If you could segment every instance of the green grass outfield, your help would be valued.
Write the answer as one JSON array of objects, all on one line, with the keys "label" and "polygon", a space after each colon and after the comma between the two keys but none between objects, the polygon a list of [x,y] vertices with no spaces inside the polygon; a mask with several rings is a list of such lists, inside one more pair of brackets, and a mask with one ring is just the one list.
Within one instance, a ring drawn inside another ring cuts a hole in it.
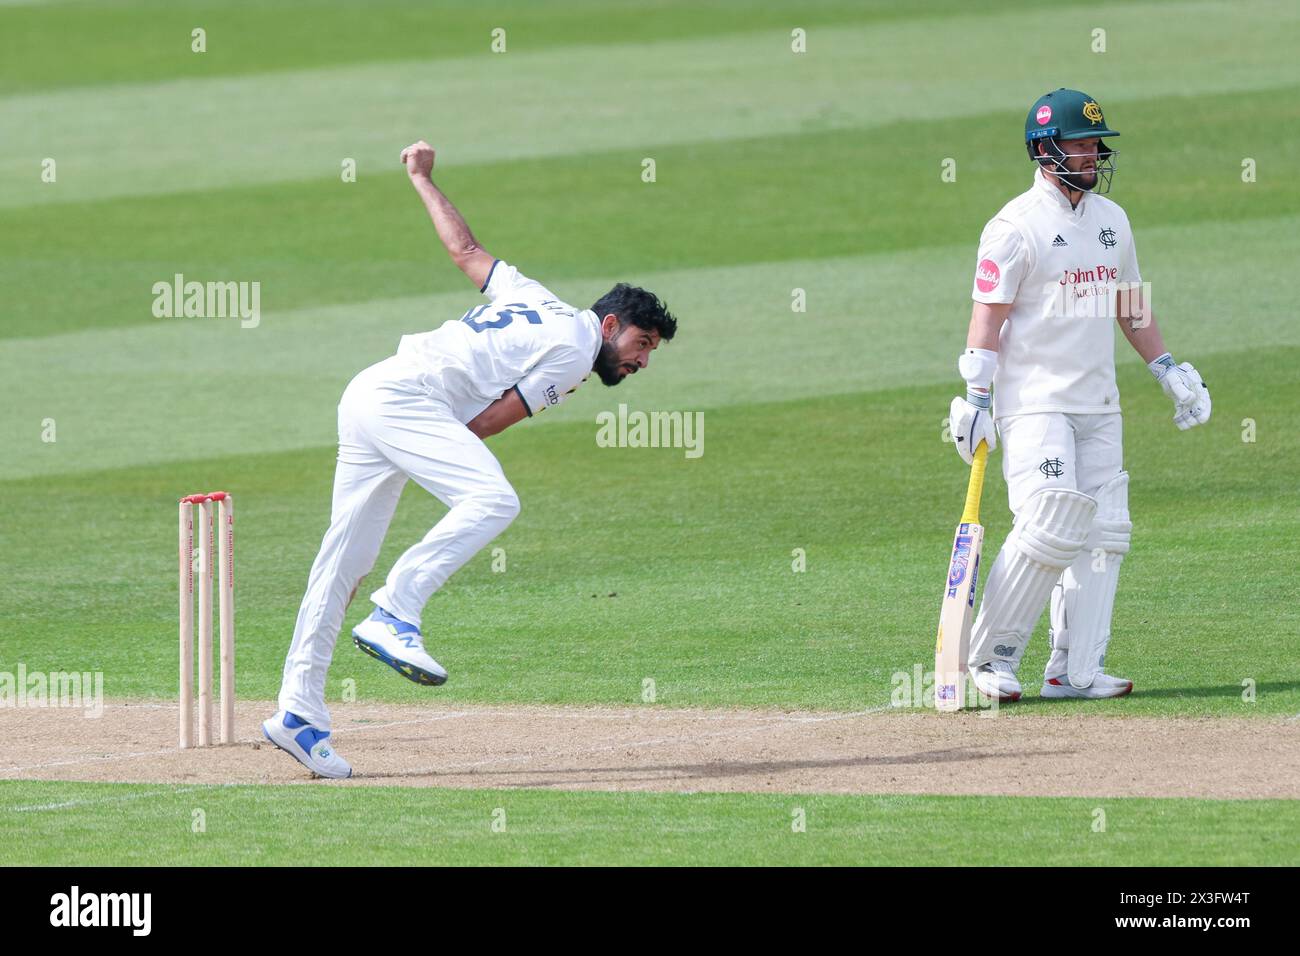
[{"label": "green grass outfield", "polygon": [[[396,159],[401,146],[423,136],[439,147],[438,176],[486,247],[581,305],[622,279],[658,290],[681,319],[681,332],[635,380],[611,391],[592,381],[562,407],[490,441],[523,499],[522,515],[500,539],[506,572],[481,553],[432,602],[425,616],[431,649],[452,673],[440,701],[626,705],[654,678],[660,705],[859,709],[888,703],[893,674],[929,665],[941,578],[965,480],[941,433],[965,332],[976,241],[983,223],[1030,180],[1020,136],[1027,104],[1051,86],[1078,86],[1099,98],[1122,149],[1112,197],[1127,208],[1169,347],[1203,371],[1216,403],[1209,427],[1178,433],[1167,401],[1125,342],[1117,344],[1135,544],[1124,565],[1108,664],[1140,691],[1124,701],[1052,704],[1052,713],[1290,717],[1300,713],[1300,617],[1293,580],[1300,561],[1294,237],[1300,224],[1300,14],[1292,3],[1260,3],[986,4],[787,3],[499,4],[480,10],[450,4],[0,3],[0,375],[0,670],[102,670],[109,697],[174,697],[176,496],[222,486],[237,495],[240,697],[273,698],[301,591],[329,514],[336,400],[352,373],[392,352],[399,336],[460,316],[479,297],[448,262]],[[1053,840],[1090,862],[1293,862],[1268,834],[1297,833],[1294,802],[1116,801],[1107,834],[1091,833],[1091,800],[700,796],[243,788],[196,790],[0,783],[0,835],[33,834],[0,862],[301,862],[309,856],[280,826],[310,802],[323,834],[369,823],[364,801],[392,801],[446,824],[453,848],[436,862],[1043,862]],[[153,318],[151,285],[180,272],[190,279],[260,281],[262,321]],[[705,413],[704,451],[597,448],[594,416],[618,405]],[[330,676],[330,697],[351,677],[361,700],[411,702],[427,695],[343,643]],[[376,572],[442,513],[430,497],[408,488]],[[1017,821],[1016,851],[994,860],[960,838],[996,819]],[[1010,526],[998,469],[985,490],[984,519],[994,548]],[[1024,665],[1030,713],[1046,651],[1040,630]],[[493,800],[519,809],[507,836],[485,830]],[[368,862],[426,862],[399,838]],[[210,806],[208,835],[189,836],[189,807]],[[788,832],[793,805],[813,807],[807,835]],[[208,29],[208,53],[189,52],[193,27]],[[492,28],[507,29],[508,53],[489,52]],[[790,52],[791,29],[807,29],[807,54]],[[1107,53],[1091,52],[1093,26],[1107,29]],[[642,159],[656,160],[657,182],[641,182]],[[340,181],[343,160],[357,160],[357,182]],[[957,160],[957,182],[940,181],[944,159]],[[57,182],[41,182],[43,159],[57,161]],[[791,311],[793,289],[806,291],[807,312]],[[222,832],[223,813],[248,829]]]},{"label": "green grass outfield", "polygon": [[[937,587],[960,502],[962,475],[933,423],[951,388],[943,385],[706,410],[705,455],[689,461],[680,449],[597,449],[591,422],[520,427],[494,443],[523,500],[523,515],[493,546],[504,549],[506,572],[494,573],[491,548],[474,558],[426,610],[426,633],[453,677],[436,695],[446,702],[640,703],[643,678],[653,677],[660,706],[761,705],[854,709],[888,703],[893,673],[931,662]],[[7,500],[32,503],[9,517],[6,637],[0,668],[103,670],[109,696],[175,695],[175,511],[170,491],[219,483],[236,490],[240,697],[273,699],[305,576],[327,519],[333,450],[328,448],[6,482]],[[1287,715],[1300,711],[1300,661],[1282,652],[1300,617],[1275,563],[1294,549],[1300,528],[1285,502],[1294,485],[1295,440],[1270,416],[1260,415],[1264,439],[1243,445],[1235,425],[1178,434],[1166,417],[1165,401],[1141,366],[1122,383],[1134,397],[1126,421],[1136,529],[1115,618],[1111,667],[1135,680],[1141,692],[1118,702],[1052,702],[1053,713]],[[1264,409],[1286,386],[1300,349],[1222,355],[1209,359],[1225,418],[1234,406]],[[415,702],[430,694],[370,660],[343,641],[328,686],[335,700],[345,679],[355,680],[358,699]],[[410,486],[378,565],[379,573],[436,518],[441,506]],[[985,520],[996,541],[1010,528],[1000,474],[989,481]],[[1045,639],[1038,637],[1022,670],[1031,680],[1046,659]],[[369,611],[360,599],[348,613],[348,628]],[[674,342],[654,360],[669,369],[676,356]],[[807,571],[792,572],[795,548],[806,551]],[[1242,680],[1256,684],[1256,700],[1244,703]],[[1170,454],[1175,440],[1190,458]]]},{"label": "green grass outfield", "polygon": [[[62,846],[62,864],[276,865],[754,865],[1056,865],[1167,866],[1215,864],[1257,866],[1296,864],[1295,845],[1284,836],[1300,827],[1300,806],[1294,801],[1215,801],[1211,800],[619,793],[392,788],[260,787],[180,787],[0,782],[0,834],[9,864],[48,864]],[[989,820],[999,821],[999,840],[984,838]]]}]

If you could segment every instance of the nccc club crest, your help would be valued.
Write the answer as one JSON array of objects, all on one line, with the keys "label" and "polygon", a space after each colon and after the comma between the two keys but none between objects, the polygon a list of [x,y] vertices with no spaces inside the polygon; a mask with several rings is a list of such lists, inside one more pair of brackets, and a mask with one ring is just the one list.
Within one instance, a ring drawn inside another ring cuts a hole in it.
[{"label": "nccc club crest", "polygon": [[1091,124],[1096,125],[1103,122],[1103,114],[1099,105],[1094,101],[1088,101],[1083,107],[1082,112],[1084,117],[1089,120]]},{"label": "nccc club crest", "polygon": [[1098,237],[1100,242],[1104,248],[1114,248],[1117,244],[1116,232],[1111,228],[1107,227],[1101,230]]}]

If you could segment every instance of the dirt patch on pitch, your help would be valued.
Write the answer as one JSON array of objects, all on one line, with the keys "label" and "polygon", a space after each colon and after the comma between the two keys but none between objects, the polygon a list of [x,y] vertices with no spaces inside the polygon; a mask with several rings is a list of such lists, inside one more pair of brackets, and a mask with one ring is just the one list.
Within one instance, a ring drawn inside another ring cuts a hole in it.
[{"label": "dirt patch on pitch", "polygon": [[[1300,723],[1286,720],[1017,715],[1009,709],[990,717],[890,711],[846,713],[714,710],[620,709],[530,706],[408,706],[339,704],[334,709],[336,746],[354,765],[355,777],[316,785],[349,786],[383,785],[580,790],[1050,795],[1055,796],[1159,796],[1225,798],[1300,798]],[[200,784],[309,782],[304,768],[260,739],[259,721],[275,709],[271,703],[242,703],[237,713],[237,744],[183,752],[176,749],[174,704],[114,702],[95,720],[71,709],[0,710],[0,778]]]}]

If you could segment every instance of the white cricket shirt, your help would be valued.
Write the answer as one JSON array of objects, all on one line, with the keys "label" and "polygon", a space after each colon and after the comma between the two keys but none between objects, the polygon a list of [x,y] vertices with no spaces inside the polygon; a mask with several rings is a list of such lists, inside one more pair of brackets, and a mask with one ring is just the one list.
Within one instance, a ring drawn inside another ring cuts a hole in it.
[{"label": "white cricket shirt", "polygon": [[1031,188],[1005,205],[986,226],[980,240],[972,298],[982,303],[1012,303],[1009,316],[1001,331],[993,390],[995,418],[1034,412],[1103,413],[1120,412],[1114,365],[1115,298],[1120,283],[1141,283],[1130,224],[1124,210],[1104,196],[1085,192],[1076,209],[1039,169]]},{"label": "white cricket shirt", "polygon": [[603,338],[595,313],[565,304],[540,284],[500,259],[495,261],[482,291],[490,301],[430,332],[403,336],[396,354],[419,371],[421,384],[446,398],[456,418],[465,424],[511,389],[517,389],[530,416],[559,403],[590,375]]}]

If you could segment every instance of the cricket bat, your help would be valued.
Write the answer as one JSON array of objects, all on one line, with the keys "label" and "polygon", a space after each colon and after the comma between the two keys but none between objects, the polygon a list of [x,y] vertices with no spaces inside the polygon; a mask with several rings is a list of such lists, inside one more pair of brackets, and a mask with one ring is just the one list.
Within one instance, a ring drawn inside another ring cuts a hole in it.
[{"label": "cricket bat", "polygon": [[984,531],[979,518],[979,508],[988,454],[987,444],[982,440],[974,452],[963,513],[956,529],[943,597],[935,654],[935,680],[934,703],[938,711],[959,711],[966,706],[967,659]]}]

